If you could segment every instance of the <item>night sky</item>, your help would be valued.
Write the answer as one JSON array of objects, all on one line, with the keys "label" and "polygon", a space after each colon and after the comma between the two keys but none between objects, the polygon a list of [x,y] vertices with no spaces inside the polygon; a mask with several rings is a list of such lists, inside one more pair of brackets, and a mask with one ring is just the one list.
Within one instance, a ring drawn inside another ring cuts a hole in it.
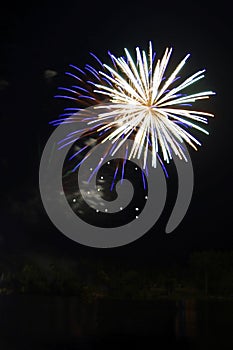
[{"label": "night sky", "polygon": [[[78,1],[67,1],[60,4],[54,2],[14,6],[10,3],[0,14],[1,32],[0,80],[1,114],[1,200],[2,204],[1,215],[0,246],[1,254],[20,254],[63,255],[71,257],[90,257],[122,259],[142,263],[146,261],[152,262],[185,260],[193,250],[233,250],[233,238],[231,226],[232,218],[232,139],[233,123],[231,103],[232,95],[232,11],[222,2],[209,4],[190,1],[185,3],[156,5],[157,1],[120,6],[116,3],[86,3]],[[38,182],[38,173],[40,157],[44,146],[53,129],[48,123],[61,113],[65,103],[54,99],[57,87],[69,85],[70,81],[65,72],[70,63],[82,67],[87,63],[93,64],[89,52],[93,52],[103,60],[107,59],[107,50],[116,55],[122,55],[125,46],[132,52],[137,45],[146,50],[149,40],[153,41],[155,50],[161,56],[166,46],[172,46],[174,50],[172,59],[176,64],[188,53],[192,54],[182,72],[184,76],[204,68],[208,69],[205,78],[195,86],[197,92],[203,89],[216,91],[216,95],[204,103],[203,108],[215,115],[207,127],[211,135],[195,134],[204,143],[198,152],[190,151],[194,168],[195,184],[192,202],[184,219],[177,229],[167,236],[164,232],[170,209],[169,205],[153,229],[138,240],[126,246],[107,250],[90,248],[71,241],[54,227],[44,211],[39,193]],[[48,77],[49,71],[55,72],[53,76]]]}]

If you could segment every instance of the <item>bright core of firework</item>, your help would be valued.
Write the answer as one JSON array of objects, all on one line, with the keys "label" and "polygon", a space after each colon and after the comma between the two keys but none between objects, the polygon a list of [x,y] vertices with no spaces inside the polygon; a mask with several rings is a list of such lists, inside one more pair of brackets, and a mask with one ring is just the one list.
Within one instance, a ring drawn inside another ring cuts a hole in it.
[{"label": "bright core of firework", "polygon": [[136,131],[134,138],[134,143],[128,158],[143,157],[143,168],[146,167],[147,156],[149,145],[152,150],[152,166],[156,167],[157,156],[160,146],[165,163],[170,161],[173,152],[181,159],[186,159],[181,144],[185,141],[196,150],[200,142],[186,129],[193,128],[208,134],[206,130],[197,125],[193,122],[199,122],[207,124],[207,117],[212,117],[212,114],[201,111],[186,109],[189,105],[197,100],[208,98],[215,93],[211,91],[201,92],[189,95],[184,95],[179,93],[186,88],[204,77],[204,70],[199,71],[189,77],[180,84],[172,88],[174,82],[178,79],[177,75],[185,64],[189,54],[182,60],[166,80],[164,74],[168,65],[172,50],[167,48],[161,60],[154,61],[154,55],[150,41],[148,55],[143,51],[136,47],[136,64],[127,49],[125,49],[126,58],[122,57],[117,58],[111,54],[111,57],[114,64],[114,69],[104,63],[105,72],[99,70],[99,74],[110,82],[111,86],[95,83],[95,93],[104,95],[110,99],[111,104],[105,113],[99,114],[97,118],[88,124],[103,122],[107,124],[98,129],[98,131],[106,130],[112,127],[113,131],[109,133],[102,141],[111,140],[113,143],[119,140],[119,142],[112,155],[121,147],[129,136]]}]

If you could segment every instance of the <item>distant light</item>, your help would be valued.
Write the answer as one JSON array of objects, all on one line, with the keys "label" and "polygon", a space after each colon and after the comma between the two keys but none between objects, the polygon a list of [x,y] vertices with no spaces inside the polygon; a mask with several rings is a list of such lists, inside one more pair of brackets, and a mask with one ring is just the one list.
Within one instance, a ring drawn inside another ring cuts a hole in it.
[{"label": "distant light", "polygon": [[3,79],[1,79],[0,82],[0,90],[3,90],[9,87],[10,83],[7,81]]},{"label": "distant light", "polygon": [[139,208],[137,207],[134,209],[137,211],[139,211]]},{"label": "distant light", "polygon": [[74,197],[72,201],[75,202],[78,200],[75,198]]},{"label": "distant light", "polygon": [[145,196],[145,199],[148,199],[148,196]]},{"label": "distant light", "polygon": [[99,211],[97,208],[96,210],[97,214]]},{"label": "distant light", "polygon": [[120,207],[120,210],[123,210],[123,207]]},{"label": "distant light", "polygon": [[44,71],[44,78],[49,80],[53,78],[58,74],[55,70],[49,69],[48,69]]},{"label": "distant light", "polygon": [[106,207],[105,212],[108,212],[108,209]]},{"label": "distant light", "polygon": [[137,219],[140,217],[136,216],[134,217]]},{"label": "distant light", "polygon": [[100,179],[104,179],[102,175],[100,178]]}]

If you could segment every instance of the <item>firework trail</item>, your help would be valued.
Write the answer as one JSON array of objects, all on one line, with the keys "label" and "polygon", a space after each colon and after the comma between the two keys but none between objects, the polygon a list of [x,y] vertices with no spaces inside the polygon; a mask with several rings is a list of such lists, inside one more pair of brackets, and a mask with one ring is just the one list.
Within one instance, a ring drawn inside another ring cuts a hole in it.
[{"label": "firework trail", "polygon": [[[52,122],[53,125],[82,121],[86,121],[86,128],[70,134],[59,142],[59,148],[65,147],[87,136],[96,135],[98,144],[110,140],[112,144],[104,153],[95,171],[99,170],[108,154],[114,156],[118,150],[122,151],[121,175],[123,179],[124,174],[125,158],[131,159],[136,158],[141,160],[142,168],[147,174],[147,160],[148,150],[152,151],[152,167],[156,167],[158,159],[165,171],[164,163],[169,163],[175,155],[187,161],[183,145],[184,141],[196,150],[201,145],[200,141],[190,133],[190,129],[195,129],[204,133],[209,133],[197,123],[208,124],[208,118],[214,115],[203,111],[194,110],[190,107],[195,101],[209,98],[215,92],[207,91],[190,94],[183,94],[186,88],[203,78],[205,70],[201,70],[183,80],[178,75],[190,55],[186,55],[166,79],[165,74],[171,57],[172,49],[167,48],[162,58],[155,60],[155,54],[150,41],[148,53],[136,47],[136,61],[125,48],[125,57],[116,57],[110,53],[111,65],[103,64],[95,55],[90,53],[96,60],[100,68],[96,69],[87,64],[83,70],[71,64],[72,73],[66,72],[78,82],[70,88],[61,87],[57,89],[70,93],[67,95],[56,95],[55,97],[73,100],[79,104],[82,108],[65,108],[65,113],[58,119]],[[89,115],[84,107],[95,105],[96,115]],[[127,146],[126,139],[133,139],[133,144],[130,150]],[[72,158],[86,150],[87,146],[83,146]],[[73,170],[75,171],[89,155],[91,150]],[[114,180],[120,168],[119,163],[114,174]],[[82,117],[74,115],[81,110]],[[107,106],[103,113],[103,107],[106,100]],[[142,175],[144,183],[144,173],[142,169]]]}]

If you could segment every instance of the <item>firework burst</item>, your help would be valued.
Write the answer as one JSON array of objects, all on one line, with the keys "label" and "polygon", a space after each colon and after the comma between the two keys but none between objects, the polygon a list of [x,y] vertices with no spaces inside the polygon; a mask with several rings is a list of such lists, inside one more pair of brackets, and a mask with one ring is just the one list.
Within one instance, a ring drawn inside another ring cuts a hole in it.
[{"label": "firework burst", "polygon": [[[208,117],[214,117],[209,113],[191,109],[192,104],[198,100],[209,98],[215,92],[207,91],[184,95],[183,90],[204,77],[204,70],[199,71],[177,84],[179,79],[178,75],[190,55],[186,55],[170,75],[166,79],[164,75],[170,60],[172,49],[166,49],[162,59],[155,60],[155,54],[150,41],[148,53],[136,47],[136,60],[134,60],[127,49],[125,49],[125,57],[116,57],[109,52],[112,66],[102,64],[98,58],[92,54],[97,60],[100,66],[99,71],[87,64],[84,71],[74,66],[70,66],[81,74],[82,78],[72,73],[66,73],[78,80],[79,86],[72,86],[72,89],[60,88],[69,92],[74,96],[56,95],[60,97],[84,102],[86,106],[95,105],[96,117],[87,118],[87,127],[81,131],[84,135],[98,133],[98,141],[103,143],[110,140],[114,146],[105,153],[113,156],[121,148],[124,156],[129,150],[128,158],[137,158],[142,160],[142,167],[146,170],[148,150],[152,150],[152,166],[156,167],[157,159],[162,163],[169,163],[174,154],[181,159],[187,160],[182,145],[184,141],[196,150],[202,144],[190,133],[190,129],[195,129],[207,134],[206,130],[199,126],[198,123],[208,124]],[[68,108],[62,116],[70,119],[62,118],[53,122],[56,126],[61,123],[78,121],[74,114],[70,117],[77,109]],[[61,141],[63,147],[79,139],[75,138],[74,133]],[[128,138],[133,138],[133,145],[130,151],[125,145]],[[103,100],[108,102],[105,112],[98,112],[98,108],[103,108]],[[92,76],[87,78],[87,73]]]}]

